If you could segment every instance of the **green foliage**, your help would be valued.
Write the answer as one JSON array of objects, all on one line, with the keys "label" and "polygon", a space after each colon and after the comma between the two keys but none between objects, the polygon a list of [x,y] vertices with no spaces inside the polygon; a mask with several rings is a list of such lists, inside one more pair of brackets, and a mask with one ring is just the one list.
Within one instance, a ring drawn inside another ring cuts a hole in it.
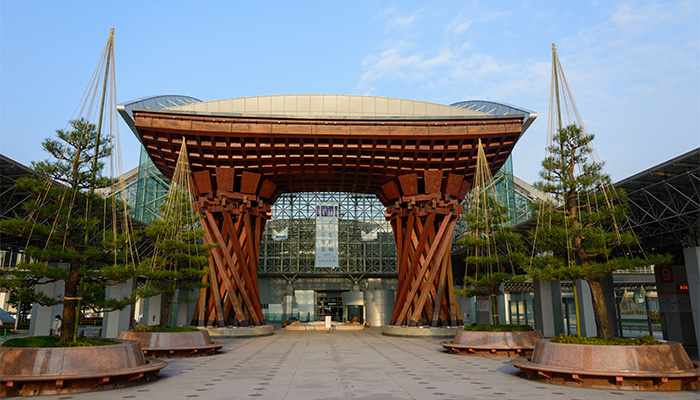
[{"label": "green foliage", "polygon": [[634,339],[626,338],[615,338],[611,340],[605,340],[595,337],[580,337],[572,335],[559,334],[561,335],[551,339],[552,342],[557,343],[583,344],[588,345],[628,345],[626,346],[635,345],[657,345],[662,343],[655,339],[650,335],[643,335]]},{"label": "green foliage", "polygon": [[31,337],[17,338],[9,339],[2,343],[2,347],[22,347],[26,348],[47,347],[76,347],[99,346],[119,344],[120,342],[102,339],[82,338],[78,338],[76,342],[65,343],[61,343],[58,336],[33,336]]},{"label": "green foliage", "polygon": [[[80,119],[70,121],[71,131],[57,130],[57,139],[45,139],[42,145],[51,158],[31,164],[36,171],[50,179],[22,178],[16,181],[17,186],[31,193],[31,198],[22,204],[28,217],[0,221],[0,233],[30,239],[25,252],[30,261],[21,263],[0,278],[0,288],[17,293],[20,300],[29,303],[36,302],[45,306],[64,303],[61,342],[66,343],[71,340],[75,330],[76,309],[78,297],[82,297],[82,307],[100,309],[107,307],[106,311],[121,308],[133,302],[135,297],[105,302],[103,285],[115,285],[139,274],[132,260],[130,236],[117,215],[124,215],[124,205],[114,199],[105,199],[95,194],[93,189],[109,182],[101,173],[104,158],[112,153],[108,138],[97,139],[96,125]],[[65,294],[63,298],[52,298],[34,291],[34,285],[65,281]]]},{"label": "green foliage", "polygon": [[473,194],[471,205],[464,214],[464,218],[467,228],[464,236],[458,241],[467,247],[469,253],[465,259],[468,268],[473,266],[474,273],[464,279],[473,283],[480,282],[479,271],[493,277],[488,281],[493,282],[506,280],[510,277],[515,275],[517,269],[525,263],[524,246],[520,235],[507,225],[509,219],[507,207],[500,204],[482,188],[482,192]]},{"label": "green foliage", "polygon": [[110,139],[104,135],[97,139],[98,133],[95,125],[82,118],[77,120],[70,120],[71,131],[56,130],[57,139],[47,138],[42,143],[42,147],[55,161],[47,160],[32,163],[32,169],[56,181],[64,183],[73,190],[82,190],[99,187],[103,187],[109,185],[109,178],[103,176],[96,172],[103,170],[105,164],[102,160],[110,155],[112,150]]},{"label": "green foliage", "polygon": [[482,274],[477,278],[470,276],[465,276],[464,280],[468,287],[463,289],[454,289],[455,294],[465,297],[486,296],[503,294],[500,290],[500,285],[505,282],[521,282],[525,280],[526,276],[519,276],[512,273],[500,272],[496,272],[489,274]]},{"label": "green foliage", "polygon": [[167,201],[161,207],[161,218],[157,220],[152,220],[151,225],[145,228],[141,233],[152,240],[154,249],[153,255],[143,260],[141,264],[143,275],[148,279],[146,288],[136,291],[139,296],[146,297],[162,294],[161,301],[161,323],[166,324],[170,318],[170,309],[175,301],[181,301],[190,300],[183,297],[174,300],[175,290],[186,291],[202,287],[201,277],[209,273],[208,266],[209,249],[218,245],[209,245],[203,244],[204,231],[200,226],[200,216],[195,211],[187,190],[173,182]]},{"label": "green foliage", "polygon": [[610,275],[613,271],[668,261],[668,256],[639,257],[617,256],[612,252],[619,248],[633,248],[639,246],[636,236],[630,231],[621,232],[620,225],[626,219],[627,205],[625,191],[611,187],[609,176],[602,171],[603,164],[591,160],[593,135],[586,134],[576,124],[560,129],[554,139],[554,143],[547,149],[550,155],[542,162],[543,169],[540,173],[542,181],[535,183],[535,187],[563,201],[563,207],[541,207],[533,203],[533,211],[538,215],[540,223],[537,229],[530,231],[530,239],[536,244],[539,255],[527,271],[534,279],[549,280],[597,279]]},{"label": "green foliage", "polygon": [[506,225],[509,219],[507,207],[498,203],[493,196],[487,193],[487,188],[476,188],[476,192],[472,193],[470,204],[465,213],[464,218],[467,228],[464,236],[458,241],[467,247],[467,254],[464,280],[465,284],[463,288],[453,290],[455,294],[466,297],[490,295],[492,300],[494,325],[498,325],[497,304],[500,287],[503,282],[521,280],[517,273],[525,263],[527,259],[524,254],[524,247],[521,236],[513,231],[512,227]]},{"label": "green foliage", "polygon": [[475,331],[498,332],[513,332],[534,331],[533,327],[529,325],[522,325],[509,324],[505,325],[479,325],[465,326],[463,330],[470,331]]},{"label": "green foliage", "polygon": [[197,328],[189,327],[172,327],[159,325],[155,326],[149,326],[141,325],[135,327],[130,330],[133,332],[197,332],[198,330]]}]

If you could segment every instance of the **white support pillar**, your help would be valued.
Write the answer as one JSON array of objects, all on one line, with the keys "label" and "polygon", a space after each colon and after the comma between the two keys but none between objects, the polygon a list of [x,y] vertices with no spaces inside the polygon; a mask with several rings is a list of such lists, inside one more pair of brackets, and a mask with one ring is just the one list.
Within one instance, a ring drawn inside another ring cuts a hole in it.
[{"label": "white support pillar", "polygon": [[457,302],[462,313],[462,317],[464,325],[467,326],[471,325],[476,322],[476,301],[474,297],[467,297],[457,296]]},{"label": "white support pillar", "polygon": [[507,310],[508,296],[505,292],[505,284],[501,283],[499,290],[501,294],[498,295],[498,302],[499,324],[508,324],[509,320],[507,314]]},{"label": "white support pillar", "polygon": [[554,337],[564,332],[564,325],[562,308],[561,285],[561,281],[542,281],[534,280],[534,287],[535,327],[541,331],[545,337]]},{"label": "white support pillar", "polygon": [[[128,305],[122,309],[105,313],[104,314],[102,328],[102,336],[108,338],[117,338],[119,331],[130,330],[133,320],[132,309],[132,305]],[[121,300],[130,296],[135,288],[135,283],[134,279],[130,279],[123,283],[106,287],[106,298],[113,298]]]},{"label": "white support pillar", "polygon": [[145,303],[146,299],[142,298],[140,298],[135,302],[134,307],[134,325],[142,325],[143,323],[143,314],[145,307]]},{"label": "white support pillar", "polygon": [[4,291],[0,291],[0,309],[2,309],[5,311],[9,311],[8,308],[8,304],[10,296],[10,292]]},{"label": "white support pillar", "polygon": [[479,296],[475,298],[476,311],[475,315],[474,322],[480,325],[488,325],[492,324],[492,313],[491,296]]},{"label": "white support pillar", "polygon": [[694,293],[697,295],[691,295],[690,297],[693,321],[696,339],[696,345],[700,346],[700,294],[700,280],[700,247],[684,248],[684,256],[688,285],[688,289],[689,293]]},{"label": "white support pillar", "polygon": [[511,319],[510,310],[510,308],[511,294],[507,293],[506,294],[504,290],[504,294],[501,297],[501,303],[500,307],[502,308],[501,320],[502,320],[504,324],[511,324],[513,323]]},{"label": "white support pillar", "polygon": [[[590,286],[586,280],[575,280],[576,288],[576,293],[578,301],[580,326],[576,328],[581,337],[595,337],[597,334],[597,325],[596,325],[591,293]],[[574,320],[570,321],[572,324],[576,322],[574,317]]]},{"label": "white support pillar", "polygon": [[144,302],[143,315],[143,325],[150,326],[160,325],[161,321],[160,320],[161,295],[157,295],[152,297],[146,298]]},{"label": "white support pillar", "polygon": [[[50,330],[56,315],[62,315],[63,309],[63,304],[58,304],[48,307],[42,306],[35,302],[32,308],[29,332],[29,336],[42,336],[49,335]],[[65,281],[55,282],[37,285],[35,287],[35,292],[40,292],[54,299],[63,298],[65,291]],[[62,269],[70,267],[68,263],[49,263],[50,267]]]},{"label": "white support pillar", "polygon": [[[196,305],[196,302],[189,302],[179,301],[177,311],[176,326],[190,326],[195,309]],[[181,291],[180,292],[179,298],[196,298],[198,291],[191,291],[187,292]]]},{"label": "white support pillar", "polygon": [[[48,307],[42,306],[35,302],[32,308],[29,332],[29,336],[44,336],[49,335],[52,325],[56,315],[62,315],[63,311],[63,304],[58,304]],[[51,283],[36,285],[35,291],[40,292],[50,297],[55,298],[64,297],[65,281],[58,281]]]}]

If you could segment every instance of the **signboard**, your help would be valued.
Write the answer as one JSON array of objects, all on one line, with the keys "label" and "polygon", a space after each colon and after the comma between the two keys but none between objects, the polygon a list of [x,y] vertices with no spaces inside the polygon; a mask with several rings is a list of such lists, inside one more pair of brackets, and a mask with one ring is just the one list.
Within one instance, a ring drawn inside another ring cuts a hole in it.
[{"label": "signboard", "polygon": [[690,297],[687,293],[659,293],[659,307],[661,312],[666,313],[692,313],[692,308],[691,304]]},{"label": "signboard", "polygon": [[283,241],[288,239],[288,226],[280,231],[272,230],[272,237],[273,241]]},{"label": "signboard", "polygon": [[324,320],[325,330],[327,331],[331,331],[332,326],[331,321],[331,316],[325,316]]},{"label": "signboard", "polygon": [[476,308],[477,312],[489,312],[491,309],[490,299],[488,298],[477,298],[476,301]]},{"label": "signboard", "polygon": [[338,223],[339,207],[338,203],[316,203],[316,230],[315,267],[320,268],[331,268],[338,267]]},{"label": "signboard", "polygon": [[672,266],[660,266],[658,267],[659,277],[659,282],[662,283],[674,283],[673,268]]}]

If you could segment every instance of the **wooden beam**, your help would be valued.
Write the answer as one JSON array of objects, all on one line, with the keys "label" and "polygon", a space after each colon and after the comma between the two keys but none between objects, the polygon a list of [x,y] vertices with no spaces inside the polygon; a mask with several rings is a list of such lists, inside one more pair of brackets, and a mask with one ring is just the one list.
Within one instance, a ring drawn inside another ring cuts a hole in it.
[{"label": "wooden beam", "polygon": [[410,174],[400,175],[398,178],[400,183],[402,195],[405,196],[414,196],[418,194],[418,181],[416,172]]},{"label": "wooden beam", "polygon": [[[210,281],[211,283],[210,288],[212,296],[214,303],[218,326],[221,327],[225,325],[225,322],[222,308],[221,307],[221,299],[218,284],[214,270],[214,268],[210,268]],[[219,265],[216,261],[216,255],[214,258],[215,260],[214,264],[218,269]]]},{"label": "wooden beam", "polygon": [[[225,243],[218,229],[215,221],[211,213],[205,211],[206,220],[209,224],[202,224],[205,229],[205,239],[210,243],[218,244],[218,251],[215,247],[212,251],[219,276],[221,278],[228,292],[232,294],[228,297],[232,303],[238,320],[242,322],[243,314],[241,304],[238,303],[235,294],[235,290],[224,266],[230,262],[229,268],[233,267],[235,268],[226,248]],[[234,271],[233,276],[236,282],[239,287],[243,287],[238,276]],[[215,297],[215,304],[221,307],[221,299],[219,296],[218,301]],[[223,254],[225,261],[220,256],[219,251]]]},{"label": "wooden beam", "polygon": [[428,170],[424,172],[424,180],[425,194],[429,194],[440,193],[442,185],[443,173],[441,170]]},{"label": "wooden beam", "polygon": [[[198,302],[197,305],[198,315],[196,316],[197,320],[197,326],[204,326],[205,322],[206,293],[207,289],[206,287],[201,287],[199,290]],[[202,284],[205,285],[208,283],[212,268],[213,260],[212,256],[209,256],[209,263],[210,273],[202,276]]]},{"label": "wooden beam", "polygon": [[[441,237],[437,242],[441,244],[438,256],[438,260],[445,256],[445,253],[449,247],[451,240],[445,240]],[[429,290],[424,290],[421,294],[418,303],[418,309],[420,310],[424,306],[428,296]],[[450,223],[450,218],[445,218],[441,226],[441,231],[446,222],[449,222],[450,227],[447,232],[450,233],[453,231],[457,221],[455,217]],[[431,285],[436,276],[439,269],[434,267],[430,273],[425,285]],[[417,323],[417,317],[418,311],[414,311],[413,319],[409,322],[409,326],[415,326]],[[432,250],[438,246],[434,246],[430,248]]]},{"label": "wooden beam", "polygon": [[213,193],[210,170],[204,170],[200,171],[193,172],[193,183],[198,195],[200,196],[208,194]]},{"label": "wooden beam", "polygon": [[[245,305],[251,310],[255,310],[247,290],[244,290],[245,286],[239,275],[247,276],[247,265],[245,262],[245,256],[241,249],[240,244],[236,238],[232,237],[230,242],[233,243],[234,251],[242,268],[236,269],[236,264],[227,250],[225,242],[218,229],[212,229],[215,238],[223,254],[225,262],[226,262],[233,273],[232,276],[239,288],[244,300]],[[206,217],[210,224],[215,223],[212,214],[208,212],[205,212]],[[229,282],[227,289],[232,291],[234,294],[233,287],[228,279],[228,276],[226,276],[225,282]],[[260,321],[256,313],[253,313],[254,317],[254,322],[256,325],[260,325]],[[226,220],[231,218],[229,213],[223,213],[224,219]],[[242,274],[236,272],[244,271]],[[250,283],[249,287],[253,285]]]},{"label": "wooden beam", "polygon": [[457,174],[449,173],[448,175],[447,182],[445,190],[445,193],[455,198],[459,196],[462,186],[462,182],[465,176]]},{"label": "wooden beam", "polygon": [[447,285],[448,285],[447,292],[449,299],[449,303],[451,320],[450,325],[455,326],[463,324],[462,318],[460,312],[459,305],[456,298],[456,294],[454,293],[453,280],[453,273],[451,259],[450,257],[449,261],[450,265],[448,269]]},{"label": "wooden beam", "polygon": [[439,315],[442,309],[442,305],[444,292],[445,288],[445,282],[447,275],[447,271],[448,267],[446,261],[447,258],[449,258],[449,254],[442,259],[440,270],[440,274],[439,281],[437,287],[437,292],[434,301],[435,306],[433,310],[431,322],[431,326],[435,327],[438,325],[438,321]]},{"label": "wooden beam", "polygon": [[261,175],[258,173],[254,173],[246,171],[242,171],[241,188],[241,193],[245,194],[249,194],[253,195],[258,193],[258,185],[261,179]]},{"label": "wooden beam", "polygon": [[[428,254],[421,266],[418,276],[424,276],[428,270],[433,257],[438,248],[438,245],[432,245]],[[449,218],[445,218],[441,224],[438,232],[436,236],[436,242],[440,243],[443,235],[450,224]],[[420,286],[420,279],[415,281],[408,297],[410,300],[415,296]],[[400,323],[404,318],[408,310],[409,302],[406,302],[403,306],[396,323]],[[423,292],[427,295],[428,291]],[[414,315],[417,313],[414,310]]]},{"label": "wooden beam", "polygon": [[235,172],[234,168],[226,168],[216,167],[216,177],[217,189],[218,191],[233,192],[234,190],[234,186]]},{"label": "wooden beam", "polygon": [[265,179],[262,184],[261,187],[259,194],[259,197],[269,200],[273,195],[277,189],[277,185],[273,182],[267,179]]}]

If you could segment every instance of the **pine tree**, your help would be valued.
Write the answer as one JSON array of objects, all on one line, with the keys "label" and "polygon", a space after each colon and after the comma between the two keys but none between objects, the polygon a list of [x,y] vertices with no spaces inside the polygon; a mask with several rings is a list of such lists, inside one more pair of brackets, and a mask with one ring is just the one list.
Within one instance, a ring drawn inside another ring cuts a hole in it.
[{"label": "pine tree", "polygon": [[173,324],[171,310],[174,302],[194,300],[175,295],[180,292],[203,287],[201,278],[210,272],[205,268],[209,263],[208,257],[210,249],[218,244],[207,245],[203,243],[204,233],[200,223],[201,216],[195,211],[190,192],[192,187],[186,148],[183,143],[169,191],[165,201],[160,207],[161,217],[150,222],[150,226],[146,227],[143,232],[153,243],[154,251],[152,255],[142,261],[141,266],[147,281],[146,289],[137,293],[141,296],[148,297],[161,294],[160,325],[169,326]]},{"label": "pine tree", "polygon": [[492,177],[481,141],[479,140],[473,187],[466,201],[466,210],[464,217],[466,232],[459,242],[465,246],[467,250],[464,281],[465,285],[463,289],[454,291],[458,295],[467,297],[478,296],[491,296],[493,325],[500,325],[498,298],[501,284],[507,281],[523,280],[517,273],[525,262],[524,249],[521,235],[515,232],[509,224],[510,218],[508,207],[496,201],[497,193],[496,183]]},{"label": "pine tree", "polygon": [[[84,291],[96,285],[112,285],[120,283],[136,275],[136,266],[131,260],[130,238],[125,221],[115,216],[124,211],[121,202],[99,197],[92,189],[106,185],[110,181],[99,173],[104,167],[103,159],[111,154],[109,139],[99,138],[95,125],[83,119],[70,121],[71,130],[57,130],[57,139],[46,138],[41,144],[51,158],[32,164],[33,169],[48,179],[22,178],[16,184],[34,195],[22,205],[30,218],[0,221],[0,231],[6,234],[28,238],[29,244],[24,251],[31,261],[18,264],[16,268],[0,278],[0,287],[16,291],[22,302],[37,302],[45,307],[63,303],[62,328],[59,342],[64,345],[74,340],[79,315],[75,312],[78,304],[108,311],[121,308],[134,301],[132,297],[120,301],[89,298]],[[34,290],[35,285],[59,281],[66,283],[64,297],[52,298]]]},{"label": "pine tree", "polygon": [[542,162],[541,181],[534,186],[564,202],[562,207],[532,205],[538,216],[538,228],[529,233],[538,253],[526,271],[536,280],[584,280],[589,283],[592,299],[598,338],[609,340],[613,338],[600,279],[616,270],[632,268],[666,261],[669,257],[659,256],[635,257],[625,254],[624,250],[639,247],[636,236],[630,231],[620,231],[620,224],[625,218],[627,208],[624,191],[610,186],[610,177],[602,171],[603,163],[593,161],[591,143],[595,135],[585,133],[576,125],[570,125],[558,130],[547,150],[549,155]]},{"label": "pine tree", "polygon": [[524,248],[520,234],[514,232],[512,227],[508,226],[508,207],[501,205],[490,195],[482,190],[482,193],[472,193],[473,198],[464,216],[467,228],[464,236],[459,239],[460,243],[466,246],[468,254],[466,258],[465,275],[465,288],[454,291],[458,295],[467,297],[476,296],[490,296],[492,309],[493,325],[500,325],[498,298],[501,284],[505,282],[521,280],[517,273],[525,262]]},{"label": "pine tree", "polygon": [[[202,287],[201,277],[209,272],[204,267],[208,265],[208,251],[212,246],[203,244],[202,239],[204,235],[203,230],[198,227],[198,219],[192,214],[183,213],[179,214],[167,213],[164,209],[167,203],[161,207],[163,218],[156,220],[152,220],[151,225],[144,229],[144,234],[153,241],[154,254],[141,262],[147,282],[147,289],[138,293],[142,296],[152,296],[161,294],[160,324],[164,326],[171,326],[171,310],[174,302],[185,300],[190,300],[183,297],[175,298],[176,291],[185,291]],[[188,198],[179,197],[176,201],[192,206]]]}]

